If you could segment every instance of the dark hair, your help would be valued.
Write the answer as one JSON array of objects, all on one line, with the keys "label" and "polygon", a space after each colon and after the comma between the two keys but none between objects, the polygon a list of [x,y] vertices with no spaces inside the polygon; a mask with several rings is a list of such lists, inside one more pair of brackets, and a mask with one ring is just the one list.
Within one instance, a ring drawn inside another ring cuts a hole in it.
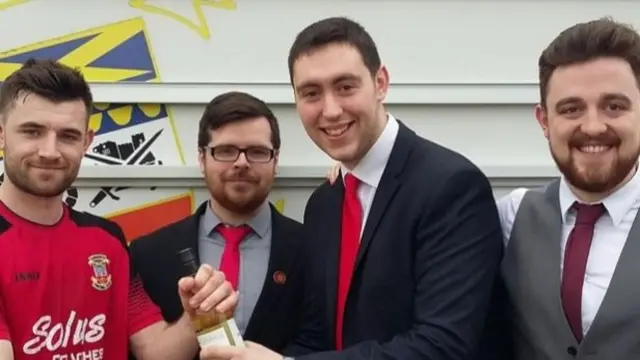
[{"label": "dark hair", "polygon": [[0,114],[4,114],[13,106],[15,101],[22,95],[35,94],[55,103],[59,103],[81,99],[86,106],[88,119],[92,109],[93,99],[90,88],[80,71],[67,66],[53,60],[38,60],[31,58],[24,63],[22,67],[7,77],[0,87]]},{"label": "dark hair", "polygon": [[355,48],[360,54],[367,68],[373,77],[381,67],[381,60],[375,43],[370,35],[363,26],[356,22],[344,17],[331,17],[313,23],[302,30],[296,37],[289,51],[288,60],[288,66],[291,83],[293,81],[293,67],[295,62],[300,56],[305,55],[319,48],[332,44],[340,43],[349,45]]},{"label": "dark hair", "polygon": [[613,57],[623,59],[629,63],[637,79],[640,79],[640,36],[633,27],[617,22],[610,18],[603,18],[574,25],[561,32],[548,46],[542,53],[538,61],[540,94],[542,106],[546,106],[546,99],[548,84],[551,77],[556,68],[564,66],[586,62],[604,57]]},{"label": "dark hair", "polygon": [[227,124],[260,117],[265,117],[269,123],[271,131],[271,141],[273,146],[276,150],[280,149],[281,143],[279,127],[277,119],[265,102],[247,93],[242,92],[232,91],[217,96],[207,105],[199,123],[198,142],[198,147],[202,149],[207,146],[211,140],[210,131],[218,129]]}]

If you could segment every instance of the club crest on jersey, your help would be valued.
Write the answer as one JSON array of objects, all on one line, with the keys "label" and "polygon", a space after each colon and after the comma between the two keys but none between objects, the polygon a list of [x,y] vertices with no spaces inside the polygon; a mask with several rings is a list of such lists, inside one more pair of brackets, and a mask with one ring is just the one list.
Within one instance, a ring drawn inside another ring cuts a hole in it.
[{"label": "club crest on jersey", "polygon": [[109,260],[106,255],[100,254],[94,254],[89,257],[88,265],[92,267],[93,271],[93,276],[91,277],[92,285],[96,290],[103,291],[107,290],[111,286],[112,282],[112,277],[109,273],[108,268]]}]

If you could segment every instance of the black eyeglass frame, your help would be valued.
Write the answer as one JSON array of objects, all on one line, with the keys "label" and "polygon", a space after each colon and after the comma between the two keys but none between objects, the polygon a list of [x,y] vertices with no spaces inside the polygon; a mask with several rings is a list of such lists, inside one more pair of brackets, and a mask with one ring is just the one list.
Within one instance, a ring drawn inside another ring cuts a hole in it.
[{"label": "black eyeglass frame", "polygon": [[[260,146],[253,146],[241,148],[236,146],[230,145],[219,145],[217,146],[206,146],[202,149],[203,151],[207,150],[213,159],[220,162],[236,162],[242,153],[249,163],[268,163],[274,158],[278,151],[279,150]],[[227,158],[220,158],[220,155],[216,156],[216,151],[220,149],[224,149],[237,151],[235,155]],[[257,150],[264,151],[268,153],[268,157],[264,159],[258,159],[256,160],[254,156],[250,155],[252,150]]]}]

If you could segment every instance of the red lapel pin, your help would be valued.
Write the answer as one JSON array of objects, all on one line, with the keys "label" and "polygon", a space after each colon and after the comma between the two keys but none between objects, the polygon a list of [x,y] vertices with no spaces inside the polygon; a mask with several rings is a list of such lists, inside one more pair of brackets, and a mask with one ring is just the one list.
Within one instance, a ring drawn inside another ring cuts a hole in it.
[{"label": "red lapel pin", "polygon": [[286,283],[286,274],[282,271],[279,270],[274,272],[273,277],[274,282],[279,285],[282,285]]}]

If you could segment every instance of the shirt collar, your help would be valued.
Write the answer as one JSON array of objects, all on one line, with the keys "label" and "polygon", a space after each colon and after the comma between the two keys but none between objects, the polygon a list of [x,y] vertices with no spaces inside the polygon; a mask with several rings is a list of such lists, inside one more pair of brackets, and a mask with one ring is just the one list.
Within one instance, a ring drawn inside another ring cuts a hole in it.
[{"label": "shirt collar", "polygon": [[387,118],[387,122],[381,134],[368,152],[352,171],[341,165],[341,173],[343,177],[350,172],[362,182],[374,188],[378,187],[380,181],[393,148],[399,129],[399,124],[393,115],[388,114]]},{"label": "shirt collar", "polygon": [[[601,201],[605,207],[615,226],[617,226],[622,222],[626,215],[633,207],[640,195],[640,171],[636,171],[631,180]],[[561,179],[559,189],[559,198],[563,221],[566,222],[570,210],[574,202],[580,202],[570,188],[564,176]]]},{"label": "shirt collar", "polygon": [[[271,224],[271,208],[267,200],[260,207],[255,216],[246,223],[259,238],[262,238],[266,236]],[[216,228],[221,222],[211,209],[210,203],[208,201],[204,215],[204,219],[203,224],[206,224],[205,233],[211,236]]]}]

